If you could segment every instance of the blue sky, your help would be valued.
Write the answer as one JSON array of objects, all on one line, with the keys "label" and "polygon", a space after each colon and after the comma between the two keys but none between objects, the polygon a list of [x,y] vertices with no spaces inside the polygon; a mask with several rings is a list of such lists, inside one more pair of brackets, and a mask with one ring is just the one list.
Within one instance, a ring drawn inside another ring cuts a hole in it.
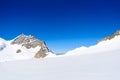
[{"label": "blue sky", "polygon": [[0,0],[0,37],[1,37],[8,40],[13,38],[22,33],[26,34],[27,35],[31,34],[36,37],[42,40],[46,41],[47,44],[49,48],[56,52],[65,52],[74,48],[82,46],[82,45],[89,46],[96,43],[96,40],[103,38],[108,35],[109,35],[113,34],[116,30],[120,29],[120,1],[118,0]]}]

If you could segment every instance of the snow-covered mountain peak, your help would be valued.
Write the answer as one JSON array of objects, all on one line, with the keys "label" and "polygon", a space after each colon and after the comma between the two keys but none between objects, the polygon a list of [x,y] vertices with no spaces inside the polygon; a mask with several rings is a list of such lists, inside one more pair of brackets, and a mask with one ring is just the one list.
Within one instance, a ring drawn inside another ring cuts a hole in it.
[{"label": "snow-covered mountain peak", "polygon": [[30,36],[27,36],[23,34],[20,35],[14,39],[11,43],[12,45],[16,44],[21,45],[27,48],[27,49],[34,48],[38,46],[40,46],[42,48],[47,48],[45,42],[37,39],[33,36],[29,35]]},{"label": "snow-covered mountain peak", "polygon": [[46,57],[50,55],[51,57],[51,55],[54,56],[52,55],[56,56],[51,52],[50,51],[46,45],[45,42],[35,38],[35,37],[30,35],[28,36],[27,36],[23,34],[22,34],[18,36],[14,39],[9,41],[7,41],[1,38],[0,41],[0,61],[5,61],[14,60],[21,59],[36,58],[42,58]]}]

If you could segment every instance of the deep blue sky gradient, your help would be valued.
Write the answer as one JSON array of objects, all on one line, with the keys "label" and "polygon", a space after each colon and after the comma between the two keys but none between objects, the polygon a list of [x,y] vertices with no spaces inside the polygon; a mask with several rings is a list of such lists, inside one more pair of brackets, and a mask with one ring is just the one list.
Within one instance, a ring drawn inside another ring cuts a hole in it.
[{"label": "deep blue sky gradient", "polygon": [[11,39],[22,33],[29,35],[30,34],[42,40],[46,41],[47,44],[53,51],[58,52],[64,52],[68,50],[73,49],[82,45],[89,46],[93,44],[95,44],[96,40],[112,34],[117,30],[120,29],[120,1],[118,0],[0,0],[0,37],[7,39]]}]

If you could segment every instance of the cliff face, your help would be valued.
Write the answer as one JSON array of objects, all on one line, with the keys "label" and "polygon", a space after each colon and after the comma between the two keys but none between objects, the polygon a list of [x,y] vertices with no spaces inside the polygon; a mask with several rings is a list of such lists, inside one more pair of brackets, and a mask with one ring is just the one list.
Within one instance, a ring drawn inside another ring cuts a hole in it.
[{"label": "cliff face", "polygon": [[[40,49],[36,54],[34,57],[37,58],[42,58],[47,56],[47,52],[49,52],[49,50],[46,45],[44,41],[39,40],[34,37],[30,35],[31,36],[27,36],[23,34],[21,34],[21,35],[14,39],[11,43],[11,45],[18,44],[16,45],[21,45],[21,47],[25,47],[26,49],[37,48],[35,47],[40,47]],[[19,49],[15,52],[18,53],[23,52]]]},{"label": "cliff face", "polygon": [[102,39],[98,41],[98,43],[104,41],[113,39],[115,37],[120,35],[120,30],[117,30],[113,35],[109,36],[107,36],[107,37]]}]

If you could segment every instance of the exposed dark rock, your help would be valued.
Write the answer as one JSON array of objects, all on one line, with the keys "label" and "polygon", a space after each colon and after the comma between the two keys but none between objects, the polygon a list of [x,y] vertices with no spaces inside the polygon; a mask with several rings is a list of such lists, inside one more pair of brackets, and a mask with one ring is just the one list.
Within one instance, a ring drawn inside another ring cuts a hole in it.
[{"label": "exposed dark rock", "polygon": [[15,52],[17,53],[21,53],[21,50],[19,49]]}]

